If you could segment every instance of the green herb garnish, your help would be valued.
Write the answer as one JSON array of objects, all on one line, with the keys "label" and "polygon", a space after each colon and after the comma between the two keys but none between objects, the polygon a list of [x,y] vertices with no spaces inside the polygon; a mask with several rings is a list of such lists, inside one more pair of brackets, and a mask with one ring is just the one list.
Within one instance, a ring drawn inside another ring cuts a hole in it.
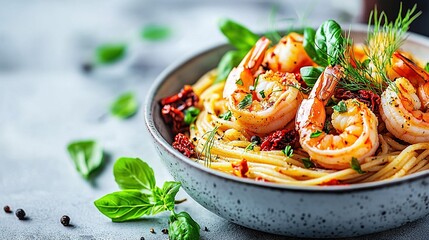
[{"label": "green herb garnish", "polygon": [[196,119],[200,112],[200,109],[199,109],[195,107],[190,107],[184,111],[184,120],[185,124],[189,125],[193,123]]},{"label": "green herb garnish", "polygon": [[147,25],[142,29],[141,33],[141,37],[146,40],[154,41],[158,41],[167,39],[171,34],[171,30],[170,28],[166,26],[158,25],[150,24],[152,25]]},{"label": "green herb garnish", "polygon": [[347,107],[344,101],[340,101],[338,104],[332,107],[334,110],[340,113],[347,112]]},{"label": "green herb garnish", "polygon": [[256,142],[252,142],[250,143],[246,146],[245,151],[254,150],[254,148],[256,144]]},{"label": "green herb garnish", "polygon": [[108,64],[116,62],[121,59],[125,55],[126,51],[126,45],[121,43],[117,43],[113,44],[103,44],[96,48],[95,57],[96,57],[96,61],[101,64]]},{"label": "green herb garnish", "polygon": [[319,130],[315,130],[317,131],[311,133],[310,136],[310,138],[315,138],[319,137],[322,133],[323,132]]},{"label": "green herb garnish", "polygon": [[300,160],[302,160],[304,167],[308,169],[311,168],[315,167],[314,163],[312,162],[310,158],[303,158]]},{"label": "green herb garnish", "polygon": [[258,93],[260,94],[262,98],[265,98],[265,95],[264,90],[262,90]]},{"label": "green herb garnish", "polygon": [[[206,166],[210,166],[212,161],[212,157],[211,150],[214,145],[215,139],[216,134],[218,129],[218,125],[211,130],[205,133],[202,137],[203,139],[205,135],[207,135],[207,139],[204,144],[201,152],[203,153],[204,157],[204,165]],[[198,158],[200,158],[199,156]]]},{"label": "green herb garnish", "polygon": [[253,94],[246,94],[246,95],[241,102],[238,103],[238,107],[239,109],[243,109],[247,108],[251,105],[253,100],[252,95]]},{"label": "green herb garnish", "polygon": [[138,109],[138,102],[133,92],[126,92],[128,93],[121,94],[112,104],[110,108],[110,113],[114,116],[124,119],[134,116]]},{"label": "green herb garnish", "polygon": [[425,69],[425,71],[429,72],[429,62],[427,62],[424,69]]},{"label": "green herb garnish", "polygon": [[144,216],[154,215],[166,211],[171,211],[169,226],[169,235],[170,239],[188,239],[188,237],[195,239],[199,239],[199,225],[187,213],[183,212],[176,214],[174,211],[175,201],[175,197],[181,186],[181,182],[168,181],[164,183],[162,188],[157,187],[153,171],[147,163],[137,158],[119,158],[114,165],[114,170],[115,180],[121,188],[126,190],[114,192],[106,195],[95,201],[94,204],[100,212],[115,222],[123,222],[138,219]]},{"label": "green herb garnish", "polygon": [[224,56],[221,59],[217,67],[218,72],[217,75],[216,79],[214,83],[217,83],[225,81],[231,71],[235,66],[239,65],[240,61],[243,59],[247,52],[248,51],[229,50],[231,51],[226,52]]},{"label": "green herb garnish", "polygon": [[243,86],[243,82],[242,79],[238,79],[238,81],[237,79],[235,83],[238,85],[239,85]]},{"label": "green herb garnish", "polygon": [[289,145],[288,144],[285,148],[285,149],[282,150],[283,154],[287,156],[288,157],[292,157],[293,155],[293,148]]},{"label": "green herb garnish", "polygon": [[324,70],[324,68],[320,67],[313,67],[309,66],[307,67],[303,67],[300,69],[300,73],[302,78],[307,85],[307,86],[312,87],[313,87],[315,83],[318,79],[321,74]]},{"label": "green herb garnish", "polygon": [[359,162],[357,158],[354,157],[353,156],[350,164],[352,169],[359,173],[360,174],[362,174],[366,173],[366,172],[362,170]]},{"label": "green herb garnish", "polygon": [[231,119],[232,115],[232,113],[229,109],[228,111],[220,115],[219,114],[219,118],[221,118],[227,121]]},{"label": "green herb garnish", "polygon": [[96,141],[92,140],[84,140],[82,141],[75,141],[70,143],[67,147],[68,152],[70,156],[74,163],[77,170],[85,179],[89,179],[91,174],[102,166],[103,162],[103,152],[102,148]]}]

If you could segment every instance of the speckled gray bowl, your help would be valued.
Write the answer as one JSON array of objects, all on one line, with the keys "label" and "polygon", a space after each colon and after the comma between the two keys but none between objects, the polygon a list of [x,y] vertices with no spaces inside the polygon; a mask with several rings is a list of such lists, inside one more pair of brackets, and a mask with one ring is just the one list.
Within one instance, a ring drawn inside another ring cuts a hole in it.
[{"label": "speckled gray bowl", "polygon": [[[271,233],[291,236],[306,237],[345,237],[362,235],[381,231],[397,227],[422,217],[429,213],[429,172],[423,172],[392,181],[380,182],[347,186],[301,187],[257,182],[228,175],[224,173],[212,170],[194,162],[171,147],[173,137],[168,126],[163,122],[160,112],[159,99],[174,94],[185,84],[192,84],[205,73],[216,66],[220,58],[229,47],[219,46],[203,52],[170,67],[164,71],[154,84],[147,98],[145,113],[146,123],[154,141],[155,146],[161,158],[174,178],[182,183],[183,187],[188,194],[204,207],[216,214],[234,223],[250,228]],[[429,39],[415,35],[410,35],[404,48],[411,50],[419,56],[429,58]],[[366,35],[363,30],[352,32],[356,39],[362,40]]]}]

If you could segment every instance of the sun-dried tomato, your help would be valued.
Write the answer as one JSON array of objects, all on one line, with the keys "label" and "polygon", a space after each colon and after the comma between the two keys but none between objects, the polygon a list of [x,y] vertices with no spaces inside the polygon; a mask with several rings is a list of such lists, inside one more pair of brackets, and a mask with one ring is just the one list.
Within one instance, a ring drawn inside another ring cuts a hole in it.
[{"label": "sun-dried tomato", "polygon": [[172,125],[172,129],[174,134],[181,133],[185,132],[189,130],[189,126],[184,122],[184,111],[188,108],[197,104],[198,100],[198,96],[194,92],[190,85],[185,85],[183,89],[181,89],[179,93],[165,98],[160,101],[160,103],[162,106],[162,115],[166,123]]},{"label": "sun-dried tomato", "polygon": [[175,137],[174,141],[172,145],[173,147],[183,154],[188,157],[190,157],[194,156],[195,152],[195,150],[194,152],[195,147],[192,142],[191,142],[187,136],[181,133],[178,133]]},{"label": "sun-dried tomato", "polygon": [[342,100],[351,99],[355,98],[364,103],[376,114],[380,113],[379,112],[379,106],[381,102],[380,96],[371,91],[367,90],[358,90],[357,92],[353,92],[348,90],[346,90],[343,88],[337,88],[334,95],[336,99]]},{"label": "sun-dried tomato", "polygon": [[235,162],[232,162],[231,165],[233,169],[233,174],[237,176],[246,178],[247,177],[247,173],[249,170],[247,162],[247,160],[243,159],[243,160]]},{"label": "sun-dried tomato", "polygon": [[261,150],[264,151],[276,150],[280,150],[284,149],[287,145],[289,145],[293,147],[297,146],[298,141],[299,137],[297,132],[293,129],[288,130],[284,129],[285,130],[278,130],[272,133],[265,138],[261,145]]}]

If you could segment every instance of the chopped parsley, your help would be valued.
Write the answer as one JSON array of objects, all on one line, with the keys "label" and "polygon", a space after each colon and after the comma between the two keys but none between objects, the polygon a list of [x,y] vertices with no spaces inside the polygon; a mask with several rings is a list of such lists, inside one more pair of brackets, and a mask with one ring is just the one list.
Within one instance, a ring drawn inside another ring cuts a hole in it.
[{"label": "chopped parsley", "polygon": [[366,173],[366,172],[362,170],[359,162],[357,158],[353,157],[352,156],[351,164],[351,168],[360,174],[362,174]]},{"label": "chopped parsley", "polygon": [[252,103],[252,94],[247,94],[243,99],[240,103],[239,101],[238,108],[240,109],[244,109],[249,107]]},{"label": "chopped parsley", "polygon": [[262,90],[258,93],[260,94],[262,98],[265,98],[265,95],[264,90]]},{"label": "chopped parsley", "polygon": [[256,144],[256,142],[252,142],[250,143],[246,146],[245,151],[252,150],[254,150],[254,148]]},{"label": "chopped parsley", "polygon": [[310,138],[315,138],[319,137],[322,133],[322,131],[318,130],[314,131],[316,132],[311,133]]},{"label": "chopped parsley", "polygon": [[219,114],[219,118],[223,119],[228,121],[229,120],[231,119],[232,115],[231,111],[229,109],[228,111],[220,115]]},{"label": "chopped parsley", "polygon": [[293,148],[289,145],[288,145],[281,151],[288,157],[292,157],[293,155]]},{"label": "chopped parsley", "polygon": [[310,158],[303,158],[301,159],[303,163],[305,168],[309,169],[310,168],[314,168],[315,166],[313,162],[312,162]]},{"label": "chopped parsley", "polygon": [[243,86],[243,82],[242,79],[238,79],[235,83],[238,85],[239,85]]},{"label": "chopped parsley", "polygon": [[332,107],[334,110],[340,113],[347,112],[347,107],[344,101],[340,101],[338,104]]}]

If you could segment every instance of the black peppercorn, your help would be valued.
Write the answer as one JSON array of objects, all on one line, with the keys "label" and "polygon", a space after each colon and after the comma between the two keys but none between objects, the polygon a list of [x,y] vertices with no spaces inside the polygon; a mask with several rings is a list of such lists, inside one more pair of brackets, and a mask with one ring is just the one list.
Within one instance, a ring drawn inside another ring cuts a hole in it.
[{"label": "black peppercorn", "polygon": [[93,64],[88,62],[87,63],[83,63],[81,67],[83,72],[88,73],[92,71],[93,69]]},{"label": "black peppercorn", "polygon": [[70,217],[66,215],[63,215],[60,220],[61,224],[64,226],[69,226],[70,222]]},{"label": "black peppercorn", "polygon": [[204,231],[208,232],[209,230],[205,225]]},{"label": "black peppercorn", "polygon": [[5,206],[3,207],[5,208],[3,208],[6,213],[11,213],[12,212],[10,207],[7,205]]},{"label": "black peppercorn", "polygon": [[168,229],[164,228],[163,230],[162,228],[162,233],[164,234],[168,234]]},{"label": "black peppercorn", "polygon": [[141,237],[140,240],[145,240],[145,238],[143,237]]},{"label": "black peppercorn", "polygon": [[154,228],[150,228],[150,232],[153,234],[155,234],[155,232]]},{"label": "black peppercorn", "polygon": [[253,135],[255,136],[252,136],[250,140],[258,145],[261,143],[261,138],[259,136]]},{"label": "black peppercorn", "polygon": [[15,214],[18,218],[20,220],[24,220],[25,218],[26,213],[25,212],[23,209],[17,209],[15,213]]}]

